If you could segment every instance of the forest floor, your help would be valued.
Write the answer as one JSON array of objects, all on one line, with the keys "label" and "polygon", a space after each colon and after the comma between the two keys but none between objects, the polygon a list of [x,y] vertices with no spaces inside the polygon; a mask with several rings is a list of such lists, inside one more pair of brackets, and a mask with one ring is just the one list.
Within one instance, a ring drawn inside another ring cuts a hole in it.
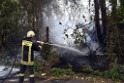
[{"label": "forest floor", "polygon": [[[94,77],[83,77],[77,78],[79,77],[73,78],[60,78],[62,79],[53,78],[49,77],[51,78],[35,78],[35,83],[124,83],[124,80],[123,82],[121,81],[117,81],[119,82],[115,81],[114,81],[110,79],[106,79],[97,77],[92,78]],[[3,83],[18,83],[18,76],[14,76],[13,78],[10,78],[4,81],[6,82]],[[29,83],[29,78],[27,78],[25,77],[24,83]]]}]

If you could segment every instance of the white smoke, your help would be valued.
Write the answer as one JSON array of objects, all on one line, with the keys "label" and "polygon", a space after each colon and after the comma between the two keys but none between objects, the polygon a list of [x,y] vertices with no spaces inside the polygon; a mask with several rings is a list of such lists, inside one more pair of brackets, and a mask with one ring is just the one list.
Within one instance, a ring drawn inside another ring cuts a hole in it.
[{"label": "white smoke", "polygon": [[[73,40],[71,36],[70,36],[73,31],[76,27],[75,26],[80,23],[80,24],[84,24],[84,25],[90,22],[90,17],[91,13],[89,13],[88,7],[89,9],[88,2],[90,0],[67,0],[69,1],[65,0],[56,0],[52,1],[52,2],[48,4],[43,7],[43,14],[42,12],[44,21],[43,24],[45,25],[43,25],[44,27],[48,26],[50,29],[50,41],[53,42],[62,44],[66,44],[70,43],[73,44]],[[65,36],[65,34],[63,34],[65,29],[68,29],[67,34],[69,35],[67,39]],[[90,38],[91,37],[87,36],[88,40],[90,40]]]}]

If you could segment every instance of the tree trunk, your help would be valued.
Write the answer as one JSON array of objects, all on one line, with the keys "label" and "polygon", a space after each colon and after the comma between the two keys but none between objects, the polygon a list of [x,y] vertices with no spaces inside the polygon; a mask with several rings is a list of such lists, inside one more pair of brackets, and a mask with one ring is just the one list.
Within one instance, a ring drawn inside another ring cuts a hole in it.
[{"label": "tree trunk", "polygon": [[113,21],[117,22],[117,17],[118,19],[117,13],[117,9],[116,8],[117,4],[117,0],[111,0],[112,6],[112,15],[111,13],[112,19]]},{"label": "tree trunk", "polygon": [[99,0],[94,0],[95,13],[95,26],[98,40],[101,45],[102,42],[101,31],[100,26],[99,13]]},{"label": "tree trunk", "polygon": [[40,39],[39,38],[40,33],[39,35],[40,28],[40,21],[41,15],[40,10],[41,12],[40,8],[41,10],[41,0],[33,0],[32,5],[33,13],[32,11],[33,15],[33,28],[36,33],[36,39]]},{"label": "tree trunk", "polygon": [[[106,33],[107,21],[106,8],[106,0],[100,0],[101,13],[102,18],[102,22],[103,30],[102,28],[103,33],[102,36],[103,34],[102,38],[103,37],[102,41],[104,41],[106,36]],[[105,43],[104,42],[104,44],[105,44]]]}]

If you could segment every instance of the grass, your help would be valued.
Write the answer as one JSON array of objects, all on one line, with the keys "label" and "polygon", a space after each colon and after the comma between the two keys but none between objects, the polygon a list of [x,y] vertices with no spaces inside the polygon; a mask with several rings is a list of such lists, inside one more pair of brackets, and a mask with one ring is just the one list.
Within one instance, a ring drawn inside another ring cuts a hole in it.
[{"label": "grass", "polygon": [[121,80],[124,81],[124,74],[122,74],[116,71],[110,70],[106,70],[108,71],[99,72],[101,71],[94,71],[93,70],[92,75],[101,77],[108,78],[112,79],[113,81],[117,81]]},{"label": "grass", "polygon": [[53,68],[52,70],[51,68],[50,74],[51,76],[58,77],[62,77],[67,76],[74,75],[74,73],[71,69],[67,69],[57,68]]}]

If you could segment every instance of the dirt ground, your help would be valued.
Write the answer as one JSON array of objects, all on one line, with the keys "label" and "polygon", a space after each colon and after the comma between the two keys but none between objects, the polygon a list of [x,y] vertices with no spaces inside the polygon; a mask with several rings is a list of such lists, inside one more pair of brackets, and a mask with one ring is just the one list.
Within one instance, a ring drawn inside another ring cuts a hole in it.
[{"label": "dirt ground", "polygon": [[[35,78],[35,83],[124,83],[124,80],[123,82],[119,82],[113,81],[110,79],[97,78],[89,77],[84,78],[82,77],[83,78],[79,77],[81,78],[75,77],[77,78],[67,78],[61,79],[49,78],[45,79],[47,78]],[[18,83],[18,77],[15,77],[7,79],[4,83]],[[24,83],[29,83],[29,79],[27,78],[25,78]]]}]

